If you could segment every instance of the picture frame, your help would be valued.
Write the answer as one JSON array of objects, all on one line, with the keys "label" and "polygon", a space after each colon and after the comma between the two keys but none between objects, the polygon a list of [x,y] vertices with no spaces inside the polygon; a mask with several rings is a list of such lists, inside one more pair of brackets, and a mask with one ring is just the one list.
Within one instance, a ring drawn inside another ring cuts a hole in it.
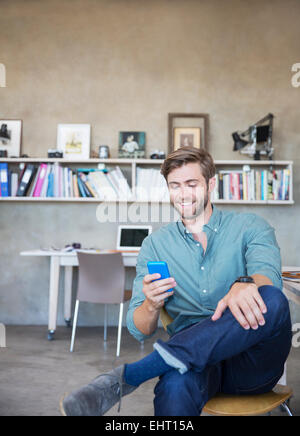
[{"label": "picture frame", "polygon": [[90,151],[91,129],[91,124],[58,124],[57,131],[57,149],[62,151],[65,159],[76,160],[82,160],[90,158]]},{"label": "picture frame", "polygon": [[209,146],[209,115],[205,113],[168,113],[168,153],[186,145],[202,148],[208,150]]},{"label": "picture frame", "polygon": [[125,131],[119,132],[119,141],[118,158],[145,158],[145,146],[146,136],[145,132]]},{"label": "picture frame", "polygon": [[174,130],[174,150],[176,150],[181,147],[187,146],[191,146],[199,148],[201,148],[201,128],[199,127],[175,127]]},{"label": "picture frame", "polygon": [[20,157],[21,152],[22,138],[22,120],[8,119],[0,119],[0,151],[7,151],[7,157]]}]

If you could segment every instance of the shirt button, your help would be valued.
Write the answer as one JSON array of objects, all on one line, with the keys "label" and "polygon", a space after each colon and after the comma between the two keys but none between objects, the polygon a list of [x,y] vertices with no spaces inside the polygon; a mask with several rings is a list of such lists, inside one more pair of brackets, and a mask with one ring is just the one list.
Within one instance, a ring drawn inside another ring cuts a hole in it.
[{"label": "shirt button", "polygon": [[205,289],[201,292],[206,293],[208,291]]},{"label": "shirt button", "polygon": [[204,270],[205,269],[204,266],[201,266],[201,270]]},{"label": "shirt button", "polygon": [[200,246],[200,243],[195,244],[198,246]]},{"label": "shirt button", "polygon": [[217,232],[217,228],[215,228],[214,231]]}]

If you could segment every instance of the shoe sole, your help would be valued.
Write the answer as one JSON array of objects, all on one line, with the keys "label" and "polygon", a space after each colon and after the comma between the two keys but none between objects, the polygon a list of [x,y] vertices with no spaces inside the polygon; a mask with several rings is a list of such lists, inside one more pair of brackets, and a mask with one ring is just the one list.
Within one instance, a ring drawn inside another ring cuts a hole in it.
[{"label": "shoe sole", "polygon": [[64,399],[69,395],[66,393],[60,398],[59,406],[61,415],[65,417],[67,417],[67,415],[64,409],[63,403]]}]

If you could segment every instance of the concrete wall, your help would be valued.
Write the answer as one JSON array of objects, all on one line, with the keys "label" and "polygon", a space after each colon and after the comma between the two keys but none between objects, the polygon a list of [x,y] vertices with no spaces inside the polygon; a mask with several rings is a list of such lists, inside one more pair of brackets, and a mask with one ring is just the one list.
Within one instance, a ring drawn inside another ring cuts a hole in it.
[{"label": "concrete wall", "polygon": [[[210,151],[215,159],[242,159],[241,155],[232,151],[231,132],[248,126],[270,112],[275,115],[274,128],[275,159],[294,160],[294,206],[251,206],[252,211],[264,216],[276,228],[284,265],[299,265],[300,239],[299,233],[300,167],[299,89],[291,86],[291,66],[299,60],[300,28],[299,24],[300,4],[299,0],[209,0],[150,0],[146,1],[132,0],[0,0],[0,61],[6,68],[6,88],[0,88],[1,118],[23,119],[23,141],[22,152],[37,157],[46,156],[47,149],[56,145],[57,123],[90,123],[92,127],[92,148],[108,143],[113,156],[117,156],[118,132],[124,130],[146,131],[147,157],[155,147],[167,151],[167,113],[172,112],[207,112],[210,116]],[[52,245],[62,246],[76,240],[87,246],[114,247],[117,224],[99,224],[96,219],[96,204],[40,204],[0,203],[0,321],[15,324],[47,324],[49,265],[46,259],[20,258],[19,251]],[[84,308],[79,323],[84,324],[102,324],[102,308],[89,307]],[[241,211],[249,210],[248,206],[221,206]],[[110,322],[115,324],[117,311],[111,310]],[[135,274],[133,269],[128,275],[128,286]],[[63,323],[63,314],[60,308],[59,323]],[[294,318],[300,317],[294,308]]]}]

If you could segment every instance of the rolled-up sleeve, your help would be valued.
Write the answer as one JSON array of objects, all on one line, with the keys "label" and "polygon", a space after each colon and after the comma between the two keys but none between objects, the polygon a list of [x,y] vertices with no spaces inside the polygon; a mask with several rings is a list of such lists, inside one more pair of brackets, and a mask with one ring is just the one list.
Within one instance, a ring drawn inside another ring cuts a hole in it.
[{"label": "rolled-up sleeve", "polygon": [[148,274],[147,262],[150,261],[156,260],[153,253],[151,246],[151,235],[149,235],[143,242],[138,256],[136,270],[136,276],[133,283],[132,296],[127,313],[127,327],[129,331],[138,341],[142,341],[153,336],[143,334],[135,325],[133,318],[134,311],[142,304],[145,299],[145,296],[142,291],[143,285],[143,279],[146,274]]},{"label": "rolled-up sleeve", "polygon": [[252,223],[246,233],[246,252],[245,252],[247,275],[260,274],[266,276],[272,281],[273,285],[282,290],[281,263],[281,259],[280,248],[277,242],[275,234],[275,229],[269,225],[267,221],[260,217],[256,216],[255,220]]}]

